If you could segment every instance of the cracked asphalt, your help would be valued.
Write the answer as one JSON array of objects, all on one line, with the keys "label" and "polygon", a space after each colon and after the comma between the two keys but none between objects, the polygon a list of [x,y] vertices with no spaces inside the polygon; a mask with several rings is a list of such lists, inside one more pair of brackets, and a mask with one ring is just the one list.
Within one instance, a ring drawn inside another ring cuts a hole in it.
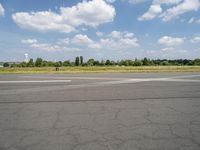
[{"label": "cracked asphalt", "polygon": [[116,73],[110,74],[89,74],[33,75],[0,75],[0,150],[200,150],[200,73],[140,73],[136,74],[128,73],[124,74]]}]

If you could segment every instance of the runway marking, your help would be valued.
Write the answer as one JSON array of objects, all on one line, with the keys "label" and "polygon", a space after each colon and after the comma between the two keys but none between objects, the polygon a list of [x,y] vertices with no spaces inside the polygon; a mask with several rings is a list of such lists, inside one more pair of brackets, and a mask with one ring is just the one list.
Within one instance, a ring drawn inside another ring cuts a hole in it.
[{"label": "runway marking", "polygon": [[167,79],[165,80],[159,80],[157,81],[161,81],[174,82],[200,82],[200,80],[196,80],[182,79]]},{"label": "runway marking", "polygon": [[71,80],[35,80],[21,81],[17,80],[19,81],[0,81],[0,83],[60,83],[67,82],[71,82]]},{"label": "runway marking", "polygon": [[65,77],[43,77],[29,76],[23,76],[23,78],[31,78],[46,79],[71,79],[86,80],[119,80],[132,79],[130,78],[125,78],[113,77],[107,78],[109,77],[69,77],[71,76]]},{"label": "runway marking", "polygon": [[174,79],[179,78],[187,78],[200,77],[200,75],[186,75],[182,76],[175,76],[169,77]]},{"label": "runway marking", "polygon": [[[200,75],[189,75],[187,76],[178,76],[180,77],[176,76],[160,78],[125,78],[127,79],[105,81],[88,83],[87,82],[82,84],[70,84],[58,85],[43,87],[35,87],[19,89],[10,89],[2,90],[0,91],[0,95],[6,95],[26,93],[40,92],[47,91],[54,91],[65,90],[70,89],[70,90],[74,89],[85,88],[99,87],[115,85],[126,84],[136,83],[145,82],[183,82],[199,83],[200,81],[200,80],[196,79],[186,79],[190,77],[195,77],[200,76]],[[71,80],[42,80],[36,81],[36,80],[34,81],[0,81],[0,83],[46,83],[56,83],[71,82]],[[187,78],[185,79],[179,79],[181,78]]]}]

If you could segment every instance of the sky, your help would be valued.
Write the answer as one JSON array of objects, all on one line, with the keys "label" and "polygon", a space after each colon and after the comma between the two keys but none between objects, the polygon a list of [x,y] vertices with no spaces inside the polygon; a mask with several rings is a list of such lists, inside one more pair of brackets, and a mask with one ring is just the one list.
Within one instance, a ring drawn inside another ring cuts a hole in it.
[{"label": "sky", "polygon": [[200,58],[200,0],[27,0],[0,0],[0,61],[22,61],[26,52],[30,58],[36,59],[38,57],[48,60],[56,61],[61,60],[73,60],[77,56],[83,56],[85,60],[92,58],[100,60],[110,59],[114,60],[142,58],[147,57],[153,59],[191,59]]}]

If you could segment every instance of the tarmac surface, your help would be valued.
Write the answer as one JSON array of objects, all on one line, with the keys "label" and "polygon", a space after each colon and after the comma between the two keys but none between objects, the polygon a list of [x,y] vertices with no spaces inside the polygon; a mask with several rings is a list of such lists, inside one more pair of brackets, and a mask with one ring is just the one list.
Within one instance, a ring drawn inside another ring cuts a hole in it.
[{"label": "tarmac surface", "polygon": [[200,150],[200,73],[126,73],[122,74],[118,73],[106,73],[104,74],[65,74],[43,75],[0,75],[0,150]]}]

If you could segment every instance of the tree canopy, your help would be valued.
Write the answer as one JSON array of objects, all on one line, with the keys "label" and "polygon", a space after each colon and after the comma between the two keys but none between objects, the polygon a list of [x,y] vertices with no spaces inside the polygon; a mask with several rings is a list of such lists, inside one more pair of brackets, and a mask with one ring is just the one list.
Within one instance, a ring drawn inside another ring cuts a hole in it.
[{"label": "tree canopy", "polygon": [[186,59],[176,59],[172,60],[164,59],[147,59],[149,58],[139,59],[130,60],[128,59],[124,60],[120,60],[116,61],[107,59],[108,60],[101,60],[101,61],[91,58],[84,62],[83,60],[83,56],[77,56],[74,61],[67,60],[63,61],[58,61],[56,62],[44,60],[42,58],[38,58],[34,61],[35,60],[31,59],[26,63],[27,62],[15,63],[10,63],[6,62],[2,65],[5,67],[57,67],[76,66],[173,66],[192,65],[200,65],[200,58],[192,60]]}]

